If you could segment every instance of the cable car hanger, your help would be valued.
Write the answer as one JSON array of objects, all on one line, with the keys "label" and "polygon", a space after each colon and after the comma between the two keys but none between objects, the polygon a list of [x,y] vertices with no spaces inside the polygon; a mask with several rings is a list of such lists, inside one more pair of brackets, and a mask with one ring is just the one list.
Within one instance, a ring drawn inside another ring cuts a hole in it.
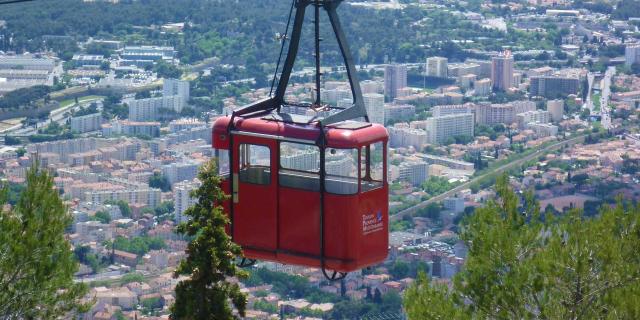
[{"label": "cable car hanger", "polygon": [[[358,118],[364,118],[366,122],[370,121],[365,107],[361,89],[353,59],[337,11],[338,7],[344,0],[292,0],[291,8],[285,33],[282,39],[282,45],[271,88],[270,97],[245,106],[233,112],[231,123],[233,127],[234,117],[249,117],[277,111],[279,114],[282,106],[298,106],[310,108],[314,110],[337,109],[341,111],[318,120],[312,118],[309,123],[316,121],[322,127],[332,124]],[[322,104],[320,91],[321,79],[320,44],[322,40],[320,36],[320,8],[325,10],[329,18],[331,25],[342,55],[350,85],[354,103],[348,108],[340,108]],[[306,10],[308,6],[313,6],[315,10],[314,24],[315,28],[315,61],[316,67],[315,76],[316,94],[315,101],[310,104],[301,103],[295,104],[286,102],[284,98],[298,52]],[[273,90],[290,25],[294,8],[295,16],[286,59],[274,95]]]}]

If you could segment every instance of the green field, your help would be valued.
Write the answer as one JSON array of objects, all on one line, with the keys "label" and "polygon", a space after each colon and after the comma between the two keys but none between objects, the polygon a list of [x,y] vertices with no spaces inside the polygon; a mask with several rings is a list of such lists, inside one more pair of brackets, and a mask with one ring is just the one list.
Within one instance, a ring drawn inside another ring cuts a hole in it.
[{"label": "green field", "polygon": [[594,111],[599,112],[601,109],[601,103],[600,98],[601,100],[601,94],[599,93],[595,94],[593,94],[591,99],[592,99],[594,107]]}]

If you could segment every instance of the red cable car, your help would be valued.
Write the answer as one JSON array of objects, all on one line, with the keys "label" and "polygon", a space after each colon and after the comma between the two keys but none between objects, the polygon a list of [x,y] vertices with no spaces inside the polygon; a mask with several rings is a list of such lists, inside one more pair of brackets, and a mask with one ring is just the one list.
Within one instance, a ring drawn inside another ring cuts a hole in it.
[{"label": "red cable car", "polygon": [[[292,7],[296,12],[288,55],[274,96],[234,111],[232,115],[218,119],[213,126],[213,142],[220,169],[226,172],[223,188],[232,197],[224,205],[231,221],[229,232],[235,242],[242,246],[244,257],[242,267],[248,259],[253,263],[256,259],[321,268],[326,277],[331,280],[341,279],[349,272],[379,263],[386,259],[388,251],[388,210],[387,151],[388,133],[383,126],[369,123],[355,69],[335,10],[342,0],[297,0]],[[337,108],[320,104],[319,19],[320,8],[324,8],[327,12],[343,55],[354,99],[353,107],[338,110],[323,119],[282,113],[280,108],[288,106],[304,106],[317,110],[330,111]],[[316,101],[312,104],[291,104],[284,101],[284,95],[297,53],[305,10],[310,5],[315,6],[316,42]],[[351,121],[362,117],[367,122]],[[326,270],[334,271],[330,276]]]}]

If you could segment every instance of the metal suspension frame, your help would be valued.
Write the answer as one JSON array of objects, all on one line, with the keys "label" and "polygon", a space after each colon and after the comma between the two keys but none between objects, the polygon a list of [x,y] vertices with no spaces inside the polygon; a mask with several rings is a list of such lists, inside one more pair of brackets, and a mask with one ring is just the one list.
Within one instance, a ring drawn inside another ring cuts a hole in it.
[{"label": "metal suspension frame", "polygon": [[[280,112],[282,105],[295,105],[285,102],[284,98],[299,49],[306,10],[310,5],[314,7],[315,54],[316,72],[315,78],[316,92],[314,104],[300,104],[296,105],[317,109],[327,108],[321,101],[321,69],[320,45],[322,40],[320,36],[320,8],[324,9],[328,16],[345,64],[353,98],[353,105],[316,122],[321,132],[316,143],[320,150],[320,252],[321,270],[326,279],[330,281],[339,281],[346,277],[347,273],[335,271],[327,271],[326,266],[324,227],[325,214],[324,205],[325,183],[325,154],[326,146],[325,127],[339,122],[360,118],[364,118],[369,123],[369,118],[365,107],[361,89],[352,55],[347,43],[337,11],[338,7],[343,0],[293,0],[289,18],[295,8],[295,16],[287,55],[274,96],[253,103],[233,112],[228,130],[230,134],[234,128],[236,117],[255,117],[268,114],[274,111]],[[238,266],[243,267],[253,266],[255,260],[243,258]],[[230,139],[229,163],[233,165],[233,135],[229,134]],[[280,55],[272,84],[271,92],[273,92],[273,87],[280,63]],[[234,211],[231,205],[231,228],[233,236]],[[289,21],[283,38],[282,53],[290,23]],[[233,179],[231,179],[231,188],[233,189]]]},{"label": "metal suspension frame", "polygon": [[[295,105],[314,108],[325,108],[320,101],[320,81],[321,77],[320,66],[320,44],[322,40],[319,33],[320,7],[326,11],[343,58],[353,97],[353,105],[323,119],[318,120],[319,125],[324,126],[361,117],[370,122],[365,106],[352,54],[336,10],[343,0],[294,0],[292,9],[296,10],[287,54],[274,96],[247,105],[233,112],[232,119],[239,116],[249,116],[269,113],[275,110],[280,111],[283,105],[294,105],[286,102],[284,98],[294,65],[298,54],[306,10],[310,6],[315,6],[315,28],[316,98],[313,104],[303,104]],[[283,42],[288,38],[284,35]]]}]

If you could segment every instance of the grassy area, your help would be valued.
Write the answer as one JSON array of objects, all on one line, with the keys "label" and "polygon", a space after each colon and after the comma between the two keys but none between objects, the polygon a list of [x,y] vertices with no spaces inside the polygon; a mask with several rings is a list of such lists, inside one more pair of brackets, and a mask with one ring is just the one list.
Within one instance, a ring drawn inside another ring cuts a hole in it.
[{"label": "grassy area", "polygon": [[599,112],[601,109],[601,94],[599,93],[592,95],[592,99],[594,107],[594,111]]},{"label": "grassy area", "polygon": [[[104,96],[90,95],[89,96],[79,97],[78,100],[79,103],[83,103],[91,101],[99,100],[104,98]],[[62,108],[70,106],[74,104],[75,103],[75,99],[68,99],[60,102],[60,107]]]}]

